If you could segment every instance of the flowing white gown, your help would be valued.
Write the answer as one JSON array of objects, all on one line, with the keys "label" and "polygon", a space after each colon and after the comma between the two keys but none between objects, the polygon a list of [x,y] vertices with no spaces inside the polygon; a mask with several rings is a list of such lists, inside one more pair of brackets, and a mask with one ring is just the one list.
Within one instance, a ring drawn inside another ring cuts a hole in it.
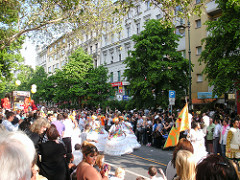
[{"label": "flowing white gown", "polygon": [[121,125],[120,124],[116,125],[114,123],[109,130],[109,136],[107,141],[105,147],[104,153],[110,155],[117,156],[121,156],[121,155],[133,152],[133,149],[129,144],[128,138],[126,138],[126,134],[124,133]]},{"label": "flowing white gown", "polygon": [[189,139],[193,146],[194,150],[194,155],[197,163],[199,162],[207,156],[207,153],[205,145],[204,134],[202,131],[203,130],[196,130],[192,129],[190,130]]},{"label": "flowing white gown", "polygon": [[96,142],[98,143],[92,142],[90,143],[94,144],[97,147],[98,151],[104,151],[105,146],[108,136],[108,132],[103,128],[105,127],[100,126],[100,125],[99,121],[92,121],[93,122],[90,122],[91,127],[92,125],[92,129],[88,132],[87,139],[94,140],[98,141]]},{"label": "flowing white gown", "polygon": [[137,138],[134,133],[132,129],[131,124],[127,122],[122,122],[121,125],[123,129],[124,133],[125,131],[126,137],[127,138],[129,142],[129,146],[130,145],[132,149],[137,149],[141,147],[142,146],[138,143]]}]

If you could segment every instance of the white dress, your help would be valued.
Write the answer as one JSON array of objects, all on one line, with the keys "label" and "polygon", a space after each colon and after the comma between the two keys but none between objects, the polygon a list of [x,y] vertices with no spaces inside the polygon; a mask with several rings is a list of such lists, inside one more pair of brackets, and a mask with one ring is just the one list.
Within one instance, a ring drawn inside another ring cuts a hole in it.
[{"label": "white dress", "polygon": [[98,143],[92,142],[90,143],[94,144],[97,147],[98,151],[104,151],[105,146],[108,136],[108,132],[102,127],[98,121],[94,121],[89,124],[92,126],[92,129],[88,132],[87,139],[92,140],[96,140],[97,142]]},{"label": "white dress", "polygon": [[114,123],[109,130],[109,136],[107,141],[105,147],[104,153],[110,155],[116,156],[120,156],[124,154],[133,152],[133,148],[129,145],[129,142],[127,138],[126,137],[125,133],[124,133],[121,125],[120,124],[116,125]]},{"label": "white dress", "polygon": [[204,132],[203,134],[202,130],[197,130],[197,131],[193,129],[192,130],[191,128],[190,133],[189,139],[193,146],[194,151],[194,155],[197,163],[199,162],[205,158],[206,158],[207,154],[206,147],[205,148]]},{"label": "white dress", "polygon": [[126,135],[127,140],[128,138],[129,144],[130,145],[132,149],[137,149],[141,147],[142,146],[138,143],[137,138],[134,133],[132,129],[131,124],[127,122],[123,122],[121,123],[122,127],[122,128]]}]

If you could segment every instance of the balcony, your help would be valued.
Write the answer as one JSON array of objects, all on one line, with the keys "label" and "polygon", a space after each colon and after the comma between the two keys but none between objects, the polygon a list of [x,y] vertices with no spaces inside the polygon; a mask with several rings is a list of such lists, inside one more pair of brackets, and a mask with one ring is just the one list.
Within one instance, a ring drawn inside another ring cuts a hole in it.
[{"label": "balcony", "polygon": [[221,11],[221,10],[218,6],[218,4],[216,4],[215,0],[212,1],[206,4],[206,13],[211,16],[213,16],[220,13]]}]

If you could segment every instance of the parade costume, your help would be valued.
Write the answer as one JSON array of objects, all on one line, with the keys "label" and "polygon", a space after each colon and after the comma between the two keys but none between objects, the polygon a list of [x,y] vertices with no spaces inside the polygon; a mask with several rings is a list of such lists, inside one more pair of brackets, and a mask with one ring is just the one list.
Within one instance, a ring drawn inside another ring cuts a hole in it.
[{"label": "parade costume", "polygon": [[226,149],[226,156],[229,158],[234,159],[234,158],[238,160],[239,162],[240,158],[240,129],[238,128],[231,127],[228,132],[227,136]]},{"label": "parade costume", "polygon": [[137,149],[141,147],[142,146],[138,143],[137,138],[134,133],[131,127],[131,124],[127,122],[123,122],[125,121],[121,122],[121,127],[122,125],[123,132],[125,132],[126,136],[127,140],[128,138],[129,144],[130,145],[132,149]]},{"label": "parade costume", "polygon": [[[109,155],[118,156],[128,153],[134,152],[133,151],[133,149],[129,144],[128,138],[126,138],[126,134],[125,134],[121,125],[119,124],[113,124],[109,130],[109,136],[107,141],[105,147],[104,153]],[[114,118],[114,122],[118,121],[118,118]]]},{"label": "parade costume", "polygon": [[194,150],[194,155],[196,159],[196,162],[198,162],[207,156],[207,153],[205,145],[204,134],[201,130],[196,130],[192,129],[191,128],[189,136],[190,135],[189,139],[193,146]]},{"label": "parade costume", "polygon": [[98,151],[104,151],[106,141],[107,141],[108,134],[106,130],[105,130],[103,126],[100,126],[100,125],[99,121],[95,121],[96,117],[97,116],[92,116],[93,121],[89,123],[92,128],[91,129],[88,133],[87,138],[88,139],[93,141],[97,141],[97,143],[95,142],[90,142],[93,144],[97,147]]}]

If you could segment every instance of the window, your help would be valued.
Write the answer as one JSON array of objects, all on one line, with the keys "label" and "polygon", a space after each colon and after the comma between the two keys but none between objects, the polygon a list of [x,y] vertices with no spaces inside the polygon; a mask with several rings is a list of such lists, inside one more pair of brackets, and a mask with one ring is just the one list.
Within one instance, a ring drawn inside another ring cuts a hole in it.
[{"label": "window", "polygon": [[161,19],[161,14],[157,14],[159,15],[156,15],[156,19]]},{"label": "window", "polygon": [[61,63],[61,67],[63,67],[65,65],[65,61],[62,61]]},{"label": "window", "polygon": [[127,37],[130,37],[130,27],[127,27]]},{"label": "window", "polygon": [[92,54],[92,46],[90,46],[90,54]]},{"label": "window", "polygon": [[114,34],[112,34],[111,37],[111,43],[115,42],[114,41]]},{"label": "window", "polygon": [[107,44],[107,35],[104,35],[104,40],[106,46]]},{"label": "window", "polygon": [[137,34],[141,33],[140,32],[140,23],[138,23],[136,24],[137,28]]},{"label": "window", "polygon": [[98,43],[96,43],[95,46],[95,50],[97,53],[98,49]]},{"label": "window", "polygon": [[57,60],[57,54],[54,55],[54,60]]},{"label": "window", "polygon": [[110,81],[112,84],[113,80],[113,72],[111,72],[110,75]]},{"label": "window", "polygon": [[196,23],[196,28],[200,28],[201,26],[201,19],[199,19],[195,21]]},{"label": "window", "polygon": [[182,51],[180,51],[183,58],[186,58],[186,51],[184,50]]},{"label": "window", "polygon": [[127,18],[128,20],[131,16],[130,15],[130,11],[129,10],[127,14]]},{"label": "window", "polygon": [[202,51],[202,46],[198,46],[197,48],[196,46],[196,55],[200,55]]},{"label": "window", "polygon": [[140,12],[140,6],[139,4],[136,8],[136,13],[139,14]]},{"label": "window", "polygon": [[53,61],[53,57],[50,57],[49,60],[49,62]]},{"label": "window", "polygon": [[118,82],[122,81],[121,80],[121,74],[119,70],[118,72]]},{"label": "window", "polygon": [[114,57],[112,52],[111,55],[111,65],[113,63]]},{"label": "window", "polygon": [[51,73],[52,71],[51,72],[51,67],[52,66],[48,67],[48,72]]},{"label": "window", "polygon": [[50,46],[50,53],[53,49],[52,46],[51,48]]},{"label": "window", "polygon": [[121,30],[118,34],[118,39],[120,42],[121,38]]},{"label": "window", "polygon": [[119,51],[119,61],[121,61],[121,53]]},{"label": "window", "polygon": [[65,53],[64,49],[63,48],[61,51],[62,57]]},{"label": "window", "polygon": [[103,57],[104,64],[106,64],[107,56],[106,52],[105,54],[104,52]]},{"label": "window", "polygon": [[202,74],[197,74],[197,82],[203,82],[203,78]]},{"label": "window", "polygon": [[146,10],[150,10],[150,1],[147,1],[146,4],[147,7]]},{"label": "window", "polygon": [[88,39],[88,35],[86,33],[86,42]]},{"label": "window", "polygon": [[97,67],[97,59],[95,59],[94,62],[95,67]]},{"label": "window", "polygon": [[63,40],[63,43],[67,42],[66,41],[65,37]]},{"label": "window", "polygon": [[56,64],[56,69],[59,69],[59,63]]},{"label": "window", "polygon": [[56,43],[54,47],[56,50],[57,46]]},{"label": "window", "polygon": [[201,2],[201,0],[196,0],[196,4],[200,4]]},{"label": "window", "polygon": [[175,9],[175,15],[177,15],[179,11],[182,12],[182,10],[181,6],[177,6]]}]

